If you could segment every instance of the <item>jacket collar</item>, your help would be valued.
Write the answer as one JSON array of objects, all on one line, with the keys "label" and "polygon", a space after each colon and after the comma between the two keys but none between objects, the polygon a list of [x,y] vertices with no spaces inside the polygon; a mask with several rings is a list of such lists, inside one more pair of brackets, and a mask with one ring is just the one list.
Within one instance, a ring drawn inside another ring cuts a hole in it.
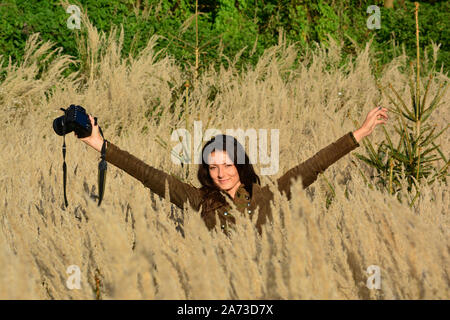
[{"label": "jacket collar", "polygon": [[[247,195],[248,197],[248,193],[246,189],[245,190],[245,186],[242,182],[236,191],[235,196],[235,200],[237,196],[238,198],[238,194],[243,195]],[[220,192],[231,200],[234,201],[230,195],[225,191],[223,191],[221,190]],[[252,188],[253,190],[253,186],[252,184]]]}]

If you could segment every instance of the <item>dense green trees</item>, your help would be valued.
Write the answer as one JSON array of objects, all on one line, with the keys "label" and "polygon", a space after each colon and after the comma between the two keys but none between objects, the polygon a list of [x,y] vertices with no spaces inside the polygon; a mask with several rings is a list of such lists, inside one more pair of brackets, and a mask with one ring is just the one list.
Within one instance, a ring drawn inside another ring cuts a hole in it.
[{"label": "dense green trees", "polygon": [[[326,45],[328,33],[345,44],[344,54],[353,53],[355,44],[363,46],[368,39],[374,37],[374,55],[381,65],[400,52],[399,44],[405,43],[407,53],[413,58],[415,54],[414,19],[414,5],[412,1],[395,1],[394,9],[383,8],[383,1],[341,0],[199,0],[198,41],[200,48],[200,69],[212,64],[228,63],[222,54],[232,58],[245,46],[237,66],[256,62],[263,49],[278,42],[280,30],[284,30],[287,39],[301,46],[312,46],[315,41]],[[108,32],[113,25],[123,25],[125,34],[123,55],[135,54],[145,46],[150,36],[156,33],[165,37],[159,41],[159,49],[165,48],[182,64],[194,64],[196,39],[195,22],[195,0],[69,0],[68,4],[76,4],[86,11],[91,21],[100,30]],[[86,31],[68,29],[66,23],[69,16],[59,0],[28,1],[24,0],[2,0],[0,7],[0,54],[15,61],[21,59],[26,38],[32,33],[40,32],[43,39],[51,40],[63,48],[65,53],[79,57],[74,34]],[[441,50],[437,63],[447,70],[450,60],[450,1],[420,1],[421,47],[431,48],[431,42],[441,43]],[[369,30],[365,24],[369,15],[366,11],[368,6],[376,4],[381,8],[381,29]],[[394,38],[397,45],[395,51],[392,43]]]}]

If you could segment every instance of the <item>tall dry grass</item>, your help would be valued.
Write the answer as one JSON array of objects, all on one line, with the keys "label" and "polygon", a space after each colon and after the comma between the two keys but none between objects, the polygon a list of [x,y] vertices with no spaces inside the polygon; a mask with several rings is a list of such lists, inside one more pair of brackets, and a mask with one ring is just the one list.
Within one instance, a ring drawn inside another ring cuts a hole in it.
[{"label": "tall dry grass", "polygon": [[[151,165],[180,176],[188,169],[171,163],[169,151],[161,147],[155,139],[157,135],[169,143],[171,129],[186,127],[186,117],[191,132],[194,119],[215,128],[260,128],[280,130],[280,172],[275,176],[263,178],[263,184],[269,184],[287,170],[355,128],[352,119],[361,122],[375,103],[387,104],[378,91],[371,69],[368,47],[359,52],[354,62],[339,68],[340,46],[333,42],[328,49],[319,48],[316,52],[300,53],[283,43],[267,50],[256,66],[239,75],[234,68],[208,71],[200,75],[198,86],[189,88],[187,111],[185,96],[174,92],[186,82],[184,73],[174,60],[166,56],[157,59],[153,49],[156,38],[149,39],[148,47],[137,58],[120,59],[121,39],[119,30],[105,36],[89,25],[89,38],[83,41],[90,60],[83,72],[64,79],[62,73],[72,59],[54,51],[55,57],[38,80],[39,60],[50,57],[51,47],[34,36],[30,38],[25,61],[19,65],[2,64],[7,76],[0,84],[0,102],[2,113],[0,149],[0,298],[39,299],[407,299],[450,299],[449,199],[447,186],[436,184],[424,187],[420,206],[412,208],[377,190],[369,190],[357,168],[370,175],[370,169],[350,154],[328,168],[324,175],[335,187],[336,196],[328,209],[324,206],[328,186],[322,176],[306,190],[301,190],[301,180],[294,185],[294,199],[289,202],[278,194],[273,205],[274,223],[266,227],[260,238],[251,220],[238,216],[237,230],[230,238],[207,230],[198,213],[188,208],[183,214],[177,209],[174,214],[184,219],[182,236],[171,217],[171,204],[155,196],[127,174],[110,165],[104,199],[100,208],[95,203],[98,155],[70,134],[67,138],[68,190],[69,208],[63,208],[61,138],[52,131],[52,120],[60,114],[59,108],[73,103],[81,105],[98,117],[107,139]],[[386,68],[382,81],[390,82],[408,96],[407,76],[399,71],[401,56]],[[68,290],[66,268],[77,264],[81,271],[81,290]],[[366,268],[375,264],[381,268],[381,290],[368,289]],[[448,109],[442,108],[433,115],[433,121],[440,126],[449,122]],[[161,117],[148,119],[143,115],[156,105]],[[186,180],[199,187],[193,164]],[[369,138],[375,145],[383,136],[379,127]],[[444,153],[448,154],[449,136],[439,137]],[[305,55],[298,68],[290,68],[298,54]],[[214,101],[207,101],[212,88],[218,91]],[[430,94],[438,88],[431,84]],[[448,92],[442,100],[448,104]],[[185,117],[176,116],[184,110]],[[168,112],[172,104],[175,113]]]}]

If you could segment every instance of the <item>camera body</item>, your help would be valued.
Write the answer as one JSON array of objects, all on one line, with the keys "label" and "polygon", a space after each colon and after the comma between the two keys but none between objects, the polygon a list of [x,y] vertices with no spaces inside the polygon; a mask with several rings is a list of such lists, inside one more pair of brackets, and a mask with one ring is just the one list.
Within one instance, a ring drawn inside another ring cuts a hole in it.
[{"label": "camera body", "polygon": [[92,127],[88,116],[85,109],[83,107],[76,105],[71,105],[66,109],[60,108],[66,113],[62,116],[57,118],[53,120],[53,126],[55,133],[61,136],[69,133],[73,131],[75,132],[78,138],[82,138],[89,137],[92,132]]}]

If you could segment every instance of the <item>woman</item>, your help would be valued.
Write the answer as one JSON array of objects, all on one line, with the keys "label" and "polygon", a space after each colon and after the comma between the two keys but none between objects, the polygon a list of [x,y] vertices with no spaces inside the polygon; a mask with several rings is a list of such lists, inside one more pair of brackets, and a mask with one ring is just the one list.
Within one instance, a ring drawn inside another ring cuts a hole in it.
[{"label": "woman", "polygon": [[[238,210],[251,216],[258,206],[259,212],[256,222],[256,227],[261,235],[261,227],[268,219],[272,219],[270,205],[273,195],[268,186],[261,187],[259,178],[255,173],[247,155],[237,140],[230,136],[218,135],[206,143],[202,150],[202,162],[199,167],[198,178],[203,187],[199,188],[183,182],[169,174],[148,165],[127,152],[121,150],[109,141],[105,143],[106,150],[105,160],[126,172],[140,181],[153,192],[162,197],[165,197],[165,183],[168,182],[170,201],[181,208],[188,203],[196,210],[201,209],[201,216],[209,230],[213,230],[217,223],[216,218],[217,214],[220,228],[226,232],[229,226],[235,223],[235,219],[230,213],[231,206],[226,201],[226,197],[235,204]],[[361,128],[353,132],[349,132],[335,142],[324,148],[309,159],[289,170],[277,180],[278,190],[286,194],[287,198],[291,199],[290,187],[294,179],[302,176],[303,188],[307,187],[317,179],[317,175],[349,152],[359,146],[359,141],[366,136],[370,135],[378,124],[386,123],[388,119],[386,108],[377,107],[369,112]],[[93,128],[91,136],[80,139],[100,153],[104,141],[92,116],[89,116]],[[245,161],[236,161],[242,154]]]}]

